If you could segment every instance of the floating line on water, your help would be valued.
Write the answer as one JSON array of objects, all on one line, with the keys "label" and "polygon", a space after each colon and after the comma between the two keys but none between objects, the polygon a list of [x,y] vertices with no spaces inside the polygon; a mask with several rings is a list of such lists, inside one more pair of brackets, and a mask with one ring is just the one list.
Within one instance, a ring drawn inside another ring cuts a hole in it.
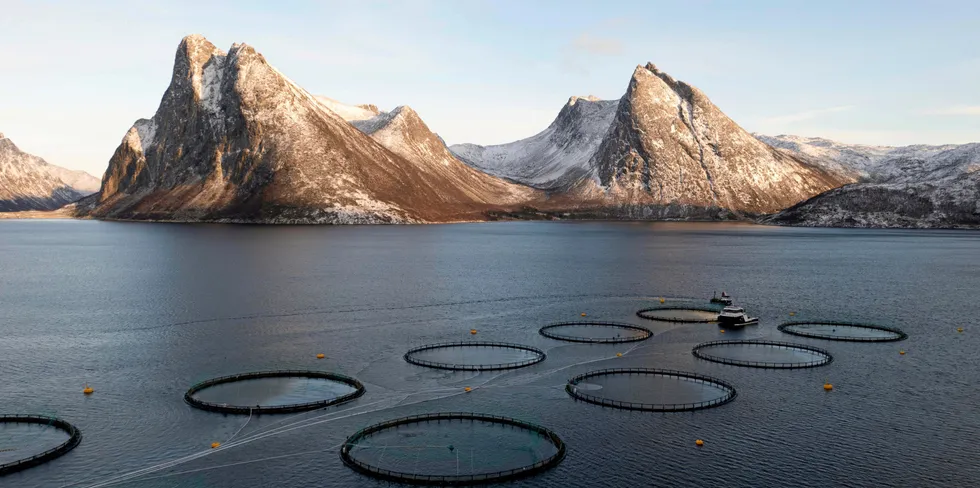
[{"label": "floating line on water", "polygon": [[[426,402],[441,400],[468,393],[456,387],[455,393],[435,398],[425,399],[403,404],[401,402],[412,396],[431,392],[426,390],[402,395],[394,405],[332,418],[322,419],[326,417],[392,400],[392,398],[378,400],[378,401],[304,419],[267,431],[260,430],[241,439],[222,445],[218,448],[199,451],[180,458],[118,475],[86,487],[87,488],[101,488],[133,481],[141,476],[154,473],[205,457],[215,453],[243,445],[272,436],[333,421],[395,408],[408,406]],[[615,359],[614,357],[602,357],[571,364],[538,374],[534,377],[539,377],[552,374],[573,367],[600,361]],[[477,389],[502,376],[513,373],[520,373],[520,370],[509,370],[494,375],[472,389]],[[636,343],[624,352],[624,356],[644,345],[644,343]],[[61,488],[66,488],[79,485],[88,481],[64,484]],[[549,385],[541,388],[551,388]],[[437,391],[446,391],[441,388]]]}]

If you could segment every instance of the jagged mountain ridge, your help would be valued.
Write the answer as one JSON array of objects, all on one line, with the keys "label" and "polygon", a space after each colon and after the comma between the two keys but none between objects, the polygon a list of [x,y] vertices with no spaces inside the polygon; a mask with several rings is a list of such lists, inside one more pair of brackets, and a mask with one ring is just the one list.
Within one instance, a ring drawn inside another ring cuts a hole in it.
[{"label": "jagged mountain ridge", "polygon": [[328,108],[346,120],[359,130],[392,152],[414,163],[421,171],[434,175],[448,175],[458,183],[457,189],[476,199],[508,205],[512,205],[531,202],[541,197],[540,193],[531,188],[507,182],[501,179],[474,169],[457,159],[446,146],[444,141],[427,126],[416,111],[406,105],[399,106],[389,112],[380,111],[372,104],[350,106],[318,95],[317,100],[330,100]]},{"label": "jagged mountain ridge", "polygon": [[226,54],[200,35],[185,36],[177,50],[172,78],[154,118],[137,120],[111,158],[99,193],[79,203],[78,213],[99,218],[284,223],[359,223],[438,222],[479,218],[487,208],[505,201],[494,188],[481,193],[459,189],[466,186],[452,175],[431,172],[381,146],[268,64],[263,56],[246,44],[235,44]]},{"label": "jagged mountain ridge", "polygon": [[71,170],[50,164],[41,158],[22,151],[12,141],[0,133],[0,212],[32,210],[53,210],[98,190],[99,180],[83,171]]},{"label": "jagged mountain ridge", "polygon": [[773,137],[757,135],[760,139],[781,147],[861,174],[862,182],[834,189],[763,219],[768,224],[832,227],[882,227],[933,228],[980,227],[980,143],[935,146],[919,145],[900,147],[849,145],[823,139],[781,135]]}]

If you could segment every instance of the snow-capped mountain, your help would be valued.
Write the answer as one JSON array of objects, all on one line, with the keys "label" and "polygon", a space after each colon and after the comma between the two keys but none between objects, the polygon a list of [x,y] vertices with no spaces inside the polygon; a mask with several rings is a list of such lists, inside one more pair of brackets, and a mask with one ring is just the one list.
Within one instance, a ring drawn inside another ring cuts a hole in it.
[{"label": "snow-capped mountain", "polygon": [[548,129],[528,139],[498,146],[454,145],[450,149],[461,159],[475,167],[506,178],[549,190],[554,198],[546,205],[554,210],[564,207],[593,214],[596,209],[605,217],[648,218],[720,218],[732,212],[763,213],[780,210],[826,190],[854,180],[851,175],[832,172],[759,141],[728,118],[699,89],[674,79],[651,64],[636,67],[625,94],[618,102],[572,97]]},{"label": "snow-capped mountain", "polygon": [[471,144],[457,144],[449,147],[454,155],[472,166],[488,173],[538,188],[550,190],[562,190],[591,172],[589,162],[598,149],[614,118],[619,100],[600,100],[594,97],[581,97],[573,96],[567,102],[551,125],[543,131],[529,138],[506,144],[486,146]]},{"label": "snow-capped mountain", "polygon": [[773,137],[757,135],[761,140],[789,151],[797,152],[829,166],[836,165],[860,174],[861,182],[829,191],[769,217],[763,221],[777,224],[814,226],[879,227],[957,227],[980,226],[980,143],[936,146],[917,145],[900,147],[849,145],[824,139],[782,135]]},{"label": "snow-capped mountain", "polygon": [[[172,80],[153,119],[139,119],[126,135],[110,161],[99,193],[79,203],[78,213],[101,218],[265,222],[365,223],[454,221],[481,218],[484,211],[508,200],[510,188],[504,182],[464,167],[456,171],[433,171],[389,150],[347,122],[325,103],[315,98],[269,65],[263,56],[246,44],[235,44],[226,54],[200,35],[184,37],[176,53]],[[482,192],[472,190],[488,179],[497,184]],[[367,113],[377,109],[359,107]]]},{"label": "snow-capped mountain", "polygon": [[98,179],[82,171],[71,170],[50,164],[39,157],[23,152],[9,139],[0,134],[0,211],[51,210],[62,206],[97,191],[99,187]]},{"label": "snow-capped mountain", "polygon": [[676,203],[705,208],[716,208],[757,213],[773,212],[846,182],[837,176],[778,151],[754,138],[723,113],[697,88],[674,79],[649,63],[635,69],[625,96],[620,101],[615,119],[592,162],[600,184],[618,202],[634,205],[665,205]]}]

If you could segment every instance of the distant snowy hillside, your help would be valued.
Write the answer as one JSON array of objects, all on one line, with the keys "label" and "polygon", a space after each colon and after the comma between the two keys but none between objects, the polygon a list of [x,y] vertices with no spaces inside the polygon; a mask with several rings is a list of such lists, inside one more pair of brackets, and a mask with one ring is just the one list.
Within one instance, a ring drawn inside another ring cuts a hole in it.
[{"label": "distant snowy hillside", "polygon": [[767,218],[765,222],[787,225],[864,227],[965,227],[980,226],[980,143],[935,146],[919,145],[900,147],[850,145],[824,139],[782,135],[773,137],[757,135],[759,139],[780,148],[856,171],[862,176],[862,182],[831,190]]},{"label": "distant snowy hillside", "polygon": [[100,180],[82,171],[71,170],[50,164],[38,157],[21,151],[11,140],[0,134],[0,211],[45,210],[52,210],[85,196],[93,193],[99,189]]},{"label": "distant snowy hillside", "polygon": [[594,97],[580,97],[572,96],[549,127],[540,133],[525,139],[506,144],[486,146],[471,144],[456,144],[449,148],[457,157],[472,166],[488,173],[542,189],[559,189],[589,173],[589,162],[601,143],[615,116],[619,100],[600,100]]}]

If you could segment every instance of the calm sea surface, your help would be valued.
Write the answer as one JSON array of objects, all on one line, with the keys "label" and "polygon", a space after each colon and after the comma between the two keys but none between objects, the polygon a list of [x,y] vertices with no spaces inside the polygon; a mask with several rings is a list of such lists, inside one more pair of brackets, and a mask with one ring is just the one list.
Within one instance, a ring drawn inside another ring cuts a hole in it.
[{"label": "calm sea surface", "polygon": [[[470,411],[515,417],[551,428],[567,442],[568,458],[554,470],[509,485],[561,488],[599,486],[979,486],[976,439],[980,436],[980,330],[975,319],[980,289],[980,232],[805,229],[698,223],[506,223],[416,226],[281,227],[46,221],[0,221],[0,412],[54,414],[77,425],[85,435],[79,447],[60,459],[0,479],[1,487],[115,486],[152,487],[387,486],[344,467],[337,450],[347,436],[372,423],[407,415],[444,411]],[[352,403],[294,416],[223,415],[194,409],[181,400],[186,388],[207,378],[249,371],[279,369],[327,369],[359,378],[368,392]],[[657,367],[697,372],[725,379],[737,387],[738,399],[718,408],[686,413],[629,412],[573,401],[562,388],[570,376],[609,367]],[[472,340],[516,342],[546,350],[548,359],[528,368],[477,373],[433,370],[407,364],[402,356],[407,349],[428,343]],[[700,341],[760,337],[828,348],[836,358],[828,367],[787,371],[732,367],[696,360],[689,350]],[[720,334],[717,325],[659,323],[636,318],[635,310],[659,304],[659,298],[706,298],[725,289],[762,324]],[[865,321],[904,328],[910,339],[896,343],[842,343],[788,336],[775,329],[794,310],[797,317]],[[657,334],[647,341],[614,345],[569,344],[539,336],[538,328],[552,321],[577,320],[584,311],[591,318],[647,325]],[[479,471],[480,445],[465,444],[469,470]],[[19,443],[24,436],[6,436],[0,446]],[[86,382],[96,390],[90,397],[81,394]]]}]

